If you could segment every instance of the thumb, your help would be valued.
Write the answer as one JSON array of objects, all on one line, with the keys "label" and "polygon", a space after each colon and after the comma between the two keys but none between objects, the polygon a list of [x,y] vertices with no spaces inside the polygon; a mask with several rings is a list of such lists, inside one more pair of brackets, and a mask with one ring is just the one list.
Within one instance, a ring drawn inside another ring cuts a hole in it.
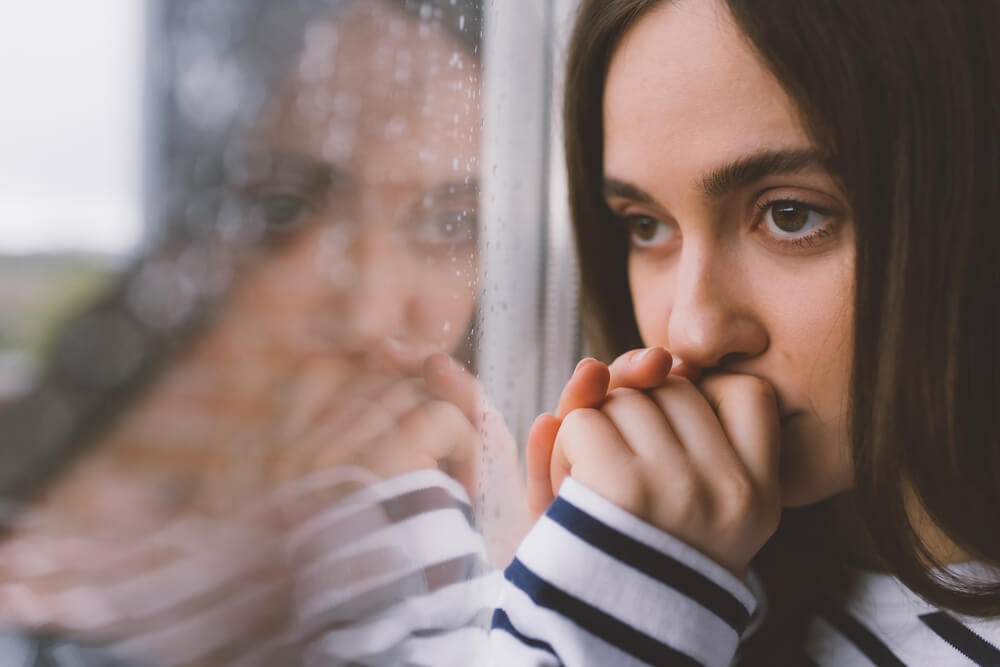
[{"label": "thumb", "polygon": [[528,508],[532,522],[536,521],[554,500],[554,489],[551,476],[550,466],[555,440],[561,422],[550,414],[545,413],[537,417],[529,433],[526,447],[527,493]]}]

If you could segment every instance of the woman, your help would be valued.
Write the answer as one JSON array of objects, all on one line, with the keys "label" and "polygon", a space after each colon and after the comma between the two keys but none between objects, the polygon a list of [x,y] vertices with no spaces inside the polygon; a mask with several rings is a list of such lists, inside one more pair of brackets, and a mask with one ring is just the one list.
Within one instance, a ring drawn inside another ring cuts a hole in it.
[{"label": "woman", "polygon": [[[585,360],[567,386],[557,415],[539,418],[529,444],[530,499],[536,513],[556,499],[519,549],[492,633],[514,664],[729,664],[735,658],[745,664],[1000,664],[1000,485],[1000,426],[995,419],[1000,361],[999,275],[989,254],[999,235],[994,219],[1000,188],[1000,148],[994,117],[1000,101],[1000,62],[994,41],[1000,10],[992,3],[795,2],[584,0],[571,47],[565,109],[572,204],[589,306],[612,355],[643,347],[650,352],[623,354],[611,367]],[[763,587],[754,595],[744,581],[752,568]]]}]

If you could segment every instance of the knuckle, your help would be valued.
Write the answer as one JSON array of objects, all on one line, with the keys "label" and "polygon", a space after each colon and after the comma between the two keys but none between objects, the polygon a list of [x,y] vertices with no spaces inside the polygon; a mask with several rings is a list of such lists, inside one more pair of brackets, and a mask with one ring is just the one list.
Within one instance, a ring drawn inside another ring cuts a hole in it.
[{"label": "knuckle", "polygon": [[777,527],[781,512],[780,501],[775,494],[762,493],[758,487],[748,476],[741,474],[733,474],[727,477],[718,508],[716,519],[720,530],[727,534],[735,535],[756,534],[772,534]]},{"label": "knuckle", "polygon": [[692,525],[703,520],[711,504],[711,498],[701,481],[689,470],[679,469],[666,480],[658,480],[657,484],[661,487],[666,486],[666,496],[665,500],[671,508],[671,513],[681,525]]},{"label": "knuckle", "polygon": [[[605,492],[610,500],[624,509],[637,516],[642,517],[648,516],[654,503],[652,492],[644,471],[637,461],[633,460],[614,475],[614,484],[603,482],[606,487]],[[597,475],[603,481],[609,477],[605,474]]]},{"label": "knuckle", "polygon": [[650,513],[650,509],[653,504],[652,498],[650,493],[643,485],[633,483],[618,485],[610,495],[613,502],[635,516],[642,517],[647,517]]},{"label": "knuckle", "polygon": [[666,380],[663,386],[668,389],[685,391],[694,388],[693,382],[688,378],[677,375],[669,375]]},{"label": "knuckle", "polygon": [[745,474],[739,473],[726,475],[724,482],[723,496],[725,500],[724,505],[726,514],[732,518],[741,519],[754,513],[759,505],[759,495],[754,484]]},{"label": "knuckle", "polygon": [[392,430],[402,436],[402,442],[421,442],[426,434],[431,434],[436,430],[434,426],[440,426],[442,420],[439,414],[439,409],[434,406],[431,401],[421,406],[412,410],[396,419]]},{"label": "knuckle", "polygon": [[637,350],[630,350],[619,355],[613,360],[611,365],[617,367],[621,367],[625,365],[634,358],[637,354]]},{"label": "knuckle", "polygon": [[714,501],[701,485],[691,484],[686,486],[686,491],[680,494],[674,502],[674,514],[679,526],[693,527],[698,526],[704,526],[709,519],[714,513]]},{"label": "knuckle", "polygon": [[652,390],[653,394],[660,399],[686,392],[697,391],[695,386],[690,379],[681,376],[669,375],[660,386]]},{"label": "knuckle", "polygon": [[749,375],[744,375],[739,378],[741,392],[750,397],[762,400],[773,400],[775,396],[774,390],[768,382],[758,377]]},{"label": "knuckle", "polygon": [[773,387],[765,380],[757,376],[744,374],[732,374],[728,375],[714,375],[703,379],[702,388],[722,396],[738,396],[756,400],[774,400],[775,393]]},{"label": "knuckle", "polygon": [[398,401],[403,401],[414,398],[422,398],[429,395],[425,381],[421,378],[404,378],[397,381],[389,391],[389,396]]},{"label": "knuckle", "polygon": [[458,429],[464,431],[473,429],[472,425],[461,410],[454,403],[444,400],[429,400],[420,411],[425,422],[425,426],[432,431],[444,430],[451,431]]},{"label": "knuckle", "polygon": [[607,419],[599,410],[591,408],[583,408],[570,411],[563,419],[560,430],[561,434],[564,430],[568,433],[585,433],[599,423]]},{"label": "knuckle", "polygon": [[605,406],[612,404],[632,402],[637,400],[646,398],[645,394],[640,390],[626,387],[620,387],[610,391],[607,396],[604,402]]}]

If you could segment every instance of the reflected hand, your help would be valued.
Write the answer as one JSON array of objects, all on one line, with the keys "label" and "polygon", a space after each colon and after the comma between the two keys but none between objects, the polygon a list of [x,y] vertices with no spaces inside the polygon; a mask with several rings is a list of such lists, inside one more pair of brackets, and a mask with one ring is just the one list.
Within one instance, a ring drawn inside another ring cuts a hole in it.
[{"label": "reflected hand", "polygon": [[[423,358],[405,357],[398,349],[395,357],[379,356],[378,363],[367,365],[357,382],[345,382],[338,375],[336,361],[312,361],[301,383],[304,388],[295,399],[298,412],[281,445],[276,445],[272,472],[282,482],[322,469],[343,465],[360,466],[383,478],[424,469],[441,469],[461,483],[472,501],[492,561],[505,565],[528,525],[516,445],[499,414],[487,403],[477,380],[455,361],[442,353]],[[324,394],[324,387],[333,387],[330,395]]]}]

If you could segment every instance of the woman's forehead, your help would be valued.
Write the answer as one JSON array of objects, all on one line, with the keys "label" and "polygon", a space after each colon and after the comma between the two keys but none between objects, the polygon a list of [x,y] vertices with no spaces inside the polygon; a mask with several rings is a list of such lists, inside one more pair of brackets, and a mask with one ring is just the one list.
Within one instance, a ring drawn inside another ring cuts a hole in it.
[{"label": "woman's forehead", "polygon": [[437,22],[422,20],[418,16],[378,0],[352,3],[316,22],[307,29],[303,47],[285,82],[299,88],[326,87],[355,90],[367,96],[380,96],[394,99],[404,96],[420,95],[436,85],[454,86],[455,82],[478,78],[478,69],[475,56],[459,38]]},{"label": "woman's forehead", "polygon": [[660,5],[637,22],[624,37],[612,59],[604,95],[605,169],[609,176],[631,180],[644,173],[670,174],[672,182],[695,183],[695,174],[706,174],[724,164],[764,151],[807,150],[811,143],[802,127],[794,104],[753,50],[721,3],[682,0]]},{"label": "woman's forehead", "polygon": [[478,155],[480,118],[479,66],[467,47],[441,27],[379,2],[353,4],[313,26],[307,34],[306,44],[295,65],[270,99],[256,126],[249,132],[251,144],[272,146],[337,165],[351,171],[385,167],[412,172],[449,170],[456,159],[463,170]]}]

